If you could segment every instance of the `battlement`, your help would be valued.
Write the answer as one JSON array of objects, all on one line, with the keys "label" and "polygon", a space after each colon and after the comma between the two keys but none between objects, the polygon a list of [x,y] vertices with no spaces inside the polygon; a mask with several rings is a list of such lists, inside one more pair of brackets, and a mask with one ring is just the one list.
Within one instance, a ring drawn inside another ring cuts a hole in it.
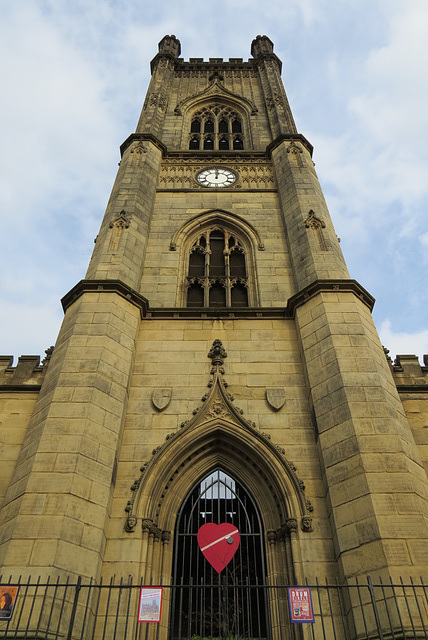
[{"label": "battlement", "polygon": [[19,357],[17,364],[13,367],[13,356],[4,355],[0,357],[0,390],[37,390],[43,382],[53,350],[53,346],[45,351],[46,355],[41,362],[40,356],[34,355],[24,355]]},{"label": "battlement", "polygon": [[273,51],[274,47],[273,42],[266,36],[259,35],[251,42],[251,54],[253,57],[246,62],[241,57],[234,57],[225,62],[222,58],[209,58],[207,62],[203,58],[197,57],[190,57],[188,63],[182,58],[178,57],[181,52],[181,45],[179,40],[173,35],[169,36],[165,36],[159,43],[159,52],[151,62],[151,69],[152,73],[157,64],[161,58],[168,58],[173,61],[177,70],[204,70],[202,69],[214,70],[230,68],[242,69],[249,66],[254,66],[255,63],[263,59],[268,59],[276,61],[281,71],[282,63]]},{"label": "battlement", "polygon": [[394,380],[398,388],[405,386],[413,386],[417,391],[416,387],[426,386],[428,391],[428,356],[426,353],[423,357],[424,365],[420,365],[418,357],[412,354],[408,354],[404,355],[397,355],[394,362],[387,356],[390,365]]}]

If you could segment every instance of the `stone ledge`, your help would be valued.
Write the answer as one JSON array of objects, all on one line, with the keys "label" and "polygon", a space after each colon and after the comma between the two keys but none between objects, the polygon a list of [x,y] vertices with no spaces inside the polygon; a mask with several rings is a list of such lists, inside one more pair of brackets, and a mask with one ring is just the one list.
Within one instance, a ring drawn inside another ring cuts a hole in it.
[{"label": "stone ledge", "polygon": [[396,384],[397,390],[400,394],[410,393],[415,394],[424,394],[428,393],[428,384],[418,384],[416,383],[412,385],[406,385]]},{"label": "stone ledge", "polygon": [[218,308],[196,307],[175,307],[173,308],[151,308],[149,312],[144,317],[148,319],[217,319],[265,319],[269,318],[282,319],[286,319],[286,309],[282,307],[247,307],[243,308],[229,307]]},{"label": "stone ledge", "polygon": [[167,148],[158,138],[151,134],[141,133],[133,133],[124,141],[120,147],[121,158],[126,150],[133,142],[139,141],[143,141],[150,142],[159,149],[162,153],[162,157],[165,157],[167,154]]},{"label": "stone ledge", "polygon": [[149,306],[148,300],[140,294],[119,280],[82,280],[72,288],[61,300],[61,302],[64,312],[68,309],[70,305],[84,293],[91,292],[104,293],[102,292],[115,293],[129,301],[140,309],[141,317],[145,317]]},{"label": "stone ledge", "polygon": [[14,392],[37,393],[41,390],[41,384],[0,384],[0,393]]},{"label": "stone ledge", "polygon": [[310,299],[322,292],[350,292],[356,295],[372,311],[374,306],[375,300],[356,280],[348,279],[344,280],[318,280],[312,283],[293,296],[288,301],[286,311],[288,316],[294,317],[296,309],[304,304]]},{"label": "stone ledge", "polygon": [[298,140],[309,152],[312,158],[313,151],[313,147],[309,141],[301,134],[297,133],[296,134],[289,133],[285,134],[281,134],[270,143],[266,148],[266,154],[270,159],[273,151],[283,142]]}]

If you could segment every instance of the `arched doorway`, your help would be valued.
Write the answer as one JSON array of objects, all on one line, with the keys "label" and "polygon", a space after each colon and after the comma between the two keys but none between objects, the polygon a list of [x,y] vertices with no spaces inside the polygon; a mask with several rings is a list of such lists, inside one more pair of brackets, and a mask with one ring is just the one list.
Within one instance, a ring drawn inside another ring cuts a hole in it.
[{"label": "arched doorway", "polygon": [[[220,468],[216,469],[195,484],[184,501],[178,515],[174,539],[173,572],[172,576],[173,592],[170,617],[170,640],[178,640],[185,638],[268,638],[269,617],[266,587],[267,581],[263,527],[258,509],[250,494],[240,482]],[[232,523],[240,533],[240,545],[227,566],[219,573],[210,565],[199,548],[197,537],[200,527],[208,523]]]}]

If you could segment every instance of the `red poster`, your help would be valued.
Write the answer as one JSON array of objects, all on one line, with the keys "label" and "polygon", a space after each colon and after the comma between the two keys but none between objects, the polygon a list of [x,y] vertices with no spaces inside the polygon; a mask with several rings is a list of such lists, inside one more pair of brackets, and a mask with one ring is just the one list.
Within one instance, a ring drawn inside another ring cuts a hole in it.
[{"label": "red poster", "polygon": [[138,615],[138,622],[152,622],[159,623],[161,618],[162,602],[163,588],[141,587],[140,596]]},{"label": "red poster", "polygon": [[290,618],[292,623],[314,623],[314,618],[310,587],[294,587],[292,588],[288,588],[288,594],[290,610]]}]

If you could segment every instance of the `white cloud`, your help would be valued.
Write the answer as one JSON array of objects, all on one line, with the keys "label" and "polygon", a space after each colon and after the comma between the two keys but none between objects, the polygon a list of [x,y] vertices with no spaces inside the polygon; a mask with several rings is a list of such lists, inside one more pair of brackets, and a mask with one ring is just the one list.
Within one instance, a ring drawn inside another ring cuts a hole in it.
[{"label": "white cloud", "polygon": [[422,354],[428,354],[428,329],[418,332],[413,333],[397,332],[393,330],[391,321],[388,319],[381,323],[379,334],[382,343],[390,352],[390,357],[394,360],[397,355],[417,355],[422,365]]},{"label": "white cloud", "polygon": [[[219,0],[210,19],[191,0],[139,3],[77,0],[73,2],[23,0],[4,6],[0,26],[0,66],[4,99],[0,104],[0,208],[3,258],[0,276],[0,306],[12,305],[9,330],[1,333],[0,353],[10,351],[9,344],[18,344],[21,333],[31,305],[35,313],[46,313],[51,303],[55,326],[60,298],[83,276],[114,178],[121,142],[134,130],[150,76],[149,61],[156,54],[158,41],[167,33],[174,33],[182,41],[182,57],[249,57],[252,38],[264,32],[274,41],[276,52],[284,63],[286,88],[299,128],[315,146],[314,158],[351,273],[379,299],[376,306],[379,322],[391,317],[400,330],[409,323],[409,333],[423,331],[426,321],[427,293],[422,271],[427,259],[426,215],[428,158],[427,86],[424,67],[428,54],[426,38],[428,6],[423,0],[291,0],[272,0],[269,11],[256,0]],[[48,343],[30,322],[25,338],[32,336],[34,352],[42,352]],[[239,15],[239,22],[224,18]]]}]

